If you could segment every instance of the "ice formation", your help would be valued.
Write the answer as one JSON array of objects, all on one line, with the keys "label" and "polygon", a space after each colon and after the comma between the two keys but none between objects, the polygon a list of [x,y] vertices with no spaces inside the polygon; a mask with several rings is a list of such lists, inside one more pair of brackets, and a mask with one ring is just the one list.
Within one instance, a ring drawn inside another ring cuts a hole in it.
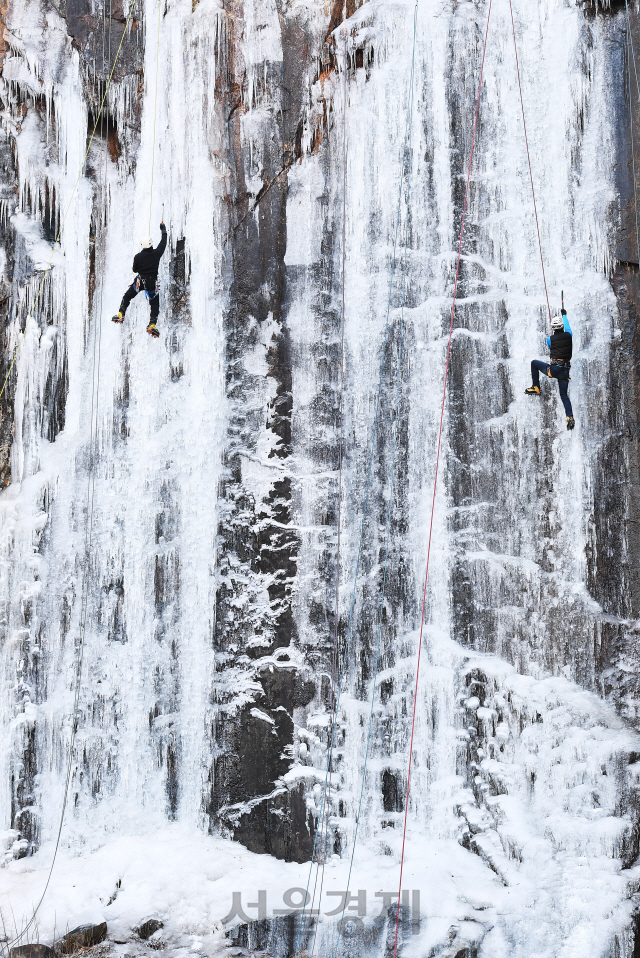
[{"label": "ice formation", "polygon": [[[2,404],[0,524],[0,853],[0,909],[20,928],[44,888],[61,812],[73,715],[75,666],[85,595],[87,616],[72,782],[58,863],[36,925],[42,941],[88,916],[106,919],[116,942],[152,910],[162,913],[167,950],[214,954],[227,946],[233,890],[248,917],[270,920],[234,932],[242,945],[291,954],[291,927],[275,914],[291,888],[305,888],[325,777],[333,697],[355,595],[331,782],[319,845],[324,895],[346,889],[373,693],[371,742],[342,950],[362,953],[388,947],[392,926],[379,893],[397,890],[414,678],[453,277],[487,3],[418,0],[411,150],[402,164],[412,48],[413,2],[320,3],[315,0],[137,0],[135,11],[119,0],[14,0],[7,9],[1,80],[0,251],[4,377],[21,342]],[[513,4],[548,291],[555,306],[563,289],[575,340],[571,387],[577,427],[567,434],[555,384],[545,384],[540,402],[524,397],[530,358],[544,356],[546,317],[507,0],[493,0],[453,339],[429,580],[403,887],[415,912],[402,924],[402,954],[527,958],[633,955],[636,921],[640,750],[635,679],[637,424],[634,388],[634,275],[619,245],[629,187],[624,12],[570,0]],[[163,215],[170,245],[161,265],[161,339],[145,336],[147,304],[138,296],[120,328],[109,321],[131,279],[130,261],[149,225],[156,243]],[[402,282],[406,297],[391,535],[379,670],[372,689],[391,469]],[[313,948],[325,956],[336,950],[338,899],[323,898]],[[381,407],[358,577],[355,581],[380,365]],[[409,237],[390,286],[399,191],[401,228]],[[122,50],[89,153],[83,157],[123,32]],[[344,272],[344,392],[341,387],[342,268]],[[389,295],[390,340],[382,353]]]}]

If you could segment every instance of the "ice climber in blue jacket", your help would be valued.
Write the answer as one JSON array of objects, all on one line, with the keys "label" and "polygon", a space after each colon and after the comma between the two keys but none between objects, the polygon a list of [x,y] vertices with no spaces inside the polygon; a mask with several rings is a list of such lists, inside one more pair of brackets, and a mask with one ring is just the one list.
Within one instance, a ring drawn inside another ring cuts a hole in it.
[{"label": "ice climber in blue jacket", "polygon": [[546,341],[550,351],[550,364],[536,359],[531,362],[532,386],[525,390],[525,394],[533,396],[540,395],[540,371],[552,378],[557,379],[561,399],[566,413],[568,430],[572,430],[575,425],[571,403],[568,394],[572,353],[572,332],[567,317],[566,309],[562,308],[561,314],[553,317],[551,322],[552,334]]}]

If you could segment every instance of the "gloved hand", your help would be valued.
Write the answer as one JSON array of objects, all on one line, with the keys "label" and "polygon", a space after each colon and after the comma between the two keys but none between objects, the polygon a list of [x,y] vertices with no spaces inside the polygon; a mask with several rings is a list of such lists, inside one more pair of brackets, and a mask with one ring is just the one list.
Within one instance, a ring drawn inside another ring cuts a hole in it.
[{"label": "gloved hand", "polygon": [[166,227],[164,223],[164,221],[163,220],[160,224],[160,228],[162,232],[166,232]]},{"label": "gloved hand", "polygon": [[566,316],[567,315],[567,311],[563,308],[561,310],[561,314],[562,316]]}]

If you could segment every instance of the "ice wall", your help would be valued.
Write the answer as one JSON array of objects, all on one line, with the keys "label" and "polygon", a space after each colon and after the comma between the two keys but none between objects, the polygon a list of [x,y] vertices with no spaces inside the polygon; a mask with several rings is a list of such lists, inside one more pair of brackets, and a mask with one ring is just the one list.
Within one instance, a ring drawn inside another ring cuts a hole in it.
[{"label": "ice wall", "polygon": [[[344,884],[354,836],[372,691],[373,722],[352,883],[397,884],[419,622],[455,261],[487,6],[419,0],[411,149],[401,181],[414,11],[413,3],[338,4],[148,0],[133,12],[117,3],[55,7],[33,0],[8,9],[2,82],[3,124],[0,236],[6,369],[25,329],[9,388],[0,439],[11,446],[0,503],[2,620],[0,806],[7,869],[40,868],[52,851],[66,774],[83,595],[88,609],[71,797],[63,833],[63,854],[80,857],[129,835],[141,840],[174,822],[194,835],[230,838],[274,861],[308,863],[318,820],[339,665],[347,654],[335,754],[319,852],[332,887]],[[638,885],[636,699],[621,688],[637,612],[632,570],[634,446],[624,436],[636,427],[629,324],[610,283],[620,222],[620,166],[626,163],[623,21],[620,13],[552,0],[515,10],[520,65],[549,294],[555,308],[563,289],[575,340],[571,388],[577,427],[568,434],[554,384],[544,383],[540,401],[523,396],[530,358],[543,356],[547,324],[507,2],[494,0],[458,290],[429,581],[411,793],[405,887],[422,891],[420,935],[403,926],[403,950],[442,955],[550,955],[631,955]],[[109,321],[130,278],[130,261],[149,225],[157,242],[162,214],[169,228],[169,247],[161,265],[161,339],[145,337],[147,305],[139,296],[120,328]],[[380,660],[374,685],[394,430],[398,440]],[[77,176],[122,32],[123,49],[82,177]],[[403,274],[406,280],[399,416],[393,423]],[[366,521],[362,522],[380,369],[381,400]],[[336,947],[334,919],[319,921],[315,948],[328,955]],[[395,281],[390,286],[399,189],[401,236],[408,216],[408,251],[398,249]],[[368,937],[348,947],[378,948],[389,928],[367,917]],[[275,923],[268,948],[286,952],[290,939]],[[126,922],[115,899],[103,915]],[[60,224],[62,241],[42,281]],[[266,944],[248,929],[252,948]]]}]

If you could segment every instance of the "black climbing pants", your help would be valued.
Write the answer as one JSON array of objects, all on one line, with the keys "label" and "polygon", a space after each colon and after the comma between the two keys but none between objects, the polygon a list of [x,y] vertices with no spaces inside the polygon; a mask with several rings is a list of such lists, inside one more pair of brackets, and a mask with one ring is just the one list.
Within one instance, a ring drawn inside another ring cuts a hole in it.
[{"label": "black climbing pants", "polygon": [[[131,302],[139,292],[146,292],[136,280],[126,291],[122,299],[119,310],[124,316],[128,307]],[[160,303],[159,294],[155,289],[151,292],[147,293],[147,297],[150,305],[150,322],[155,323],[158,317]]]},{"label": "black climbing pants", "polygon": [[540,372],[551,378],[555,378],[558,382],[560,396],[567,416],[573,416],[571,403],[568,395],[569,369],[563,366],[557,365],[550,365],[542,361],[534,360],[531,363],[532,385],[540,387]]}]

